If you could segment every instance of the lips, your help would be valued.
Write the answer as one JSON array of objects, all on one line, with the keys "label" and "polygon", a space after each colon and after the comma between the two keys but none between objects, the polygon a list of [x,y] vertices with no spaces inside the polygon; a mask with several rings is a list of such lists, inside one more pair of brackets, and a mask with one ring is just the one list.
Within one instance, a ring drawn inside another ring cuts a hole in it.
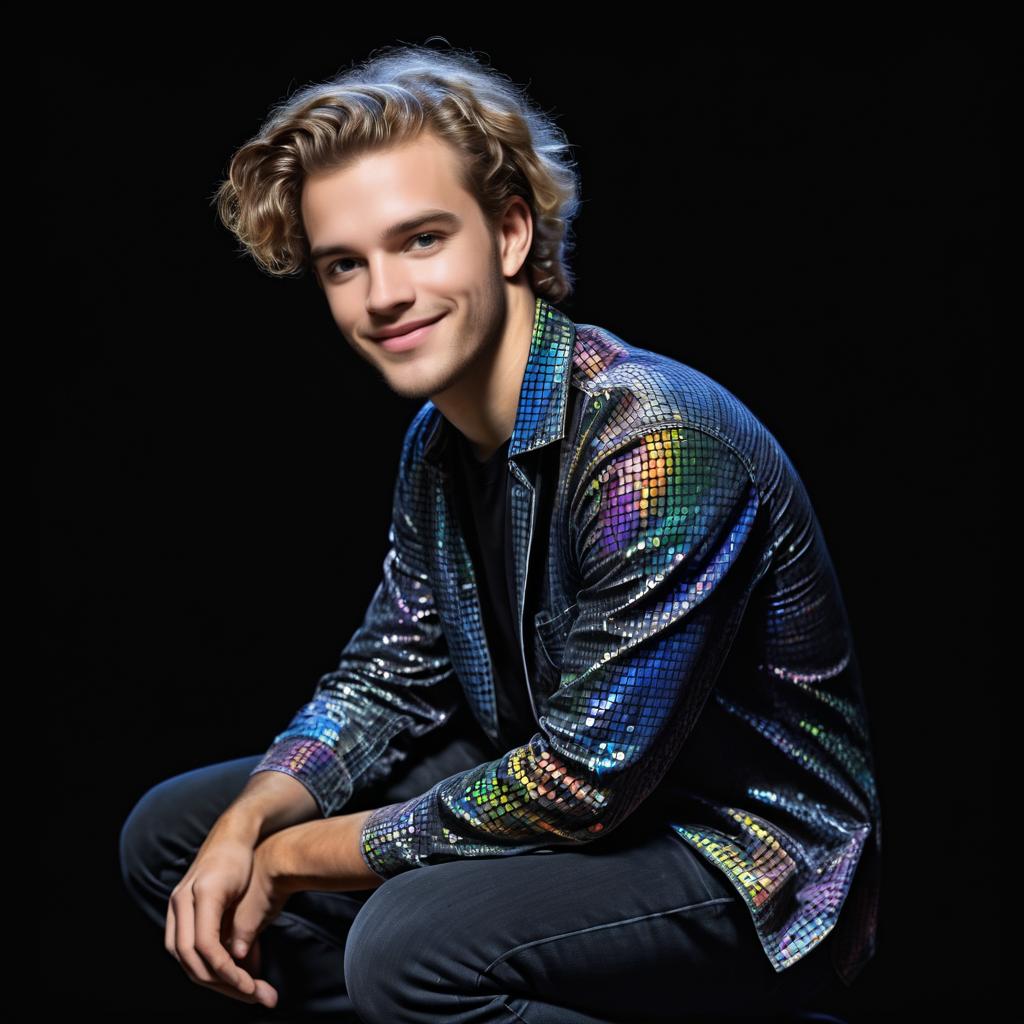
[{"label": "lips", "polygon": [[380,342],[401,337],[423,327],[428,326],[433,323],[442,318],[445,314],[441,314],[434,318],[429,318],[411,322],[405,325],[398,325],[393,328],[389,328],[384,332],[370,336],[376,341]]},{"label": "lips", "polygon": [[434,326],[447,315],[443,314],[437,318],[423,322],[418,326],[412,325],[410,329],[398,335],[376,339],[376,343],[384,350],[394,353],[403,353],[416,348],[429,336]]}]

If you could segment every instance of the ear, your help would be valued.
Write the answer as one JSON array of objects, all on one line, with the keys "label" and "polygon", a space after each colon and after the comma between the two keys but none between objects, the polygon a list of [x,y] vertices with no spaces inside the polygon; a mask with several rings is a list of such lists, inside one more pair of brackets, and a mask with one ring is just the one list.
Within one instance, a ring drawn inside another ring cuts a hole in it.
[{"label": "ear", "polygon": [[498,256],[506,276],[514,277],[524,266],[531,250],[533,239],[533,216],[530,207],[521,196],[513,196],[508,201],[501,216],[496,219],[496,241],[498,248]]}]

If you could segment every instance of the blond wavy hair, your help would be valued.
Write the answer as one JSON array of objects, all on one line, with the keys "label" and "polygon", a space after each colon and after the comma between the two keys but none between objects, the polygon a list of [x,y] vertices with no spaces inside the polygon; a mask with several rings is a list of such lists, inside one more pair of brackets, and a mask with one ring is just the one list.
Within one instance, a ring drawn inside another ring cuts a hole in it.
[{"label": "blond wavy hair", "polygon": [[555,304],[572,292],[575,280],[566,259],[573,246],[570,227],[579,207],[579,178],[565,133],[510,78],[479,62],[471,51],[452,49],[442,52],[413,44],[375,50],[366,60],[324,82],[305,86],[274,107],[258,132],[232,155],[227,174],[212,197],[219,217],[264,272],[276,277],[293,277],[313,270],[299,204],[305,177],[342,168],[369,151],[416,139],[424,131],[432,132],[460,153],[460,183],[475,198],[492,226],[509,198],[521,195],[533,215],[533,240],[526,264],[533,291]]}]

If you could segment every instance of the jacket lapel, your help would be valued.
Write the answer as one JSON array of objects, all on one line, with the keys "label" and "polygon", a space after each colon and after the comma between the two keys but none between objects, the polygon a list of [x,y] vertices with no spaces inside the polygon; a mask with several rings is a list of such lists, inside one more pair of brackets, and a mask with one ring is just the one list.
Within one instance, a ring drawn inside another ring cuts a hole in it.
[{"label": "jacket lapel", "polygon": [[[537,295],[529,355],[522,379],[508,455],[512,480],[510,509],[516,593],[515,625],[532,703],[534,693],[530,670],[532,659],[525,656],[524,609],[537,517],[537,495],[535,465],[529,454],[564,437],[576,324],[554,306]],[[494,677],[483,626],[477,582],[468,548],[461,529],[451,489],[451,425],[435,407],[421,454],[431,482],[431,500],[425,503],[432,521],[424,525],[425,535],[435,537],[430,575],[438,611],[447,640],[452,663],[482,728],[494,742],[499,733]],[[556,493],[556,481],[549,483],[550,494]]]}]

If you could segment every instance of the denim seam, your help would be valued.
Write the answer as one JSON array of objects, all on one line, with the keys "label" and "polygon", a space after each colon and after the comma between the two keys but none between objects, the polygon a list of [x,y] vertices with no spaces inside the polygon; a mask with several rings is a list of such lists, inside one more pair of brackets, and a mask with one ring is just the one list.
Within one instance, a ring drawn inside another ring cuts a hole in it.
[{"label": "denim seam", "polygon": [[614,921],[545,937],[520,944],[500,955],[477,975],[476,987],[479,989],[484,976],[492,971],[498,964],[519,952],[530,947],[578,935],[660,917],[672,914],[720,904],[731,904],[735,902],[731,897],[716,897],[716,898],[671,909]]},{"label": "denim seam", "polygon": [[516,1021],[522,1022],[522,1024],[529,1024],[508,1002],[503,1000],[502,1003],[503,1007],[512,1014]]}]

